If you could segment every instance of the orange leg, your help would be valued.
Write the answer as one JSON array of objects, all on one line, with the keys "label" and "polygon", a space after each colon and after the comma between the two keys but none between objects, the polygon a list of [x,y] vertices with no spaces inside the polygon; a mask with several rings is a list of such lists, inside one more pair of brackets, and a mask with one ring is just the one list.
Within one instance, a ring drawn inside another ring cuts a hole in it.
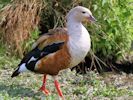
[{"label": "orange leg", "polygon": [[46,88],[46,75],[44,75],[43,82],[43,83],[40,89],[39,90],[41,91],[46,95],[50,94],[49,93],[49,92]]},{"label": "orange leg", "polygon": [[62,98],[64,98],[62,91],[61,91],[59,82],[54,78],[54,83],[59,96]]}]

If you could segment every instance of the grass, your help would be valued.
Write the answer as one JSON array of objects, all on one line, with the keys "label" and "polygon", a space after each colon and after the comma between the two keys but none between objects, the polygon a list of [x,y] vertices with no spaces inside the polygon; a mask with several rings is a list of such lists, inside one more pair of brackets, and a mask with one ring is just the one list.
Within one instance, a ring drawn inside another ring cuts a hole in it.
[{"label": "grass", "polygon": [[[61,88],[66,99],[67,100],[124,100],[125,97],[126,99],[127,100],[132,100],[133,98],[133,75],[119,74],[105,73],[104,75],[100,75],[94,72],[90,72],[84,76],[80,75],[75,75],[75,71],[71,72],[70,70],[63,70],[59,75],[58,79],[61,84]],[[10,77],[14,69],[17,65],[19,62],[21,60],[15,57],[10,57],[10,56],[7,51],[6,53],[4,47],[0,47],[0,100],[59,100],[57,93],[54,86],[52,78],[48,76],[47,84],[47,88],[50,90],[51,94],[52,95],[46,96],[41,92],[39,91],[38,90],[42,83],[42,75],[40,75],[32,73],[23,73],[19,76],[13,79]]]}]

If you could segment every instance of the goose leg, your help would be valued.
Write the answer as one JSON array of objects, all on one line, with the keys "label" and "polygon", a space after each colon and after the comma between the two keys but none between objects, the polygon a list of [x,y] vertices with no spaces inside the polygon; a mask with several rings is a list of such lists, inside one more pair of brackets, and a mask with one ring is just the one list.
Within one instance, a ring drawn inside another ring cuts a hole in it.
[{"label": "goose leg", "polygon": [[47,77],[46,76],[48,75],[44,75],[43,79],[43,83],[40,89],[38,90],[42,91],[45,95],[48,95],[50,93],[46,88],[46,81]]},{"label": "goose leg", "polygon": [[57,79],[56,80],[56,76],[53,76],[54,80],[54,83],[59,96],[60,97],[64,100],[64,97],[62,92],[60,88],[60,85]]}]

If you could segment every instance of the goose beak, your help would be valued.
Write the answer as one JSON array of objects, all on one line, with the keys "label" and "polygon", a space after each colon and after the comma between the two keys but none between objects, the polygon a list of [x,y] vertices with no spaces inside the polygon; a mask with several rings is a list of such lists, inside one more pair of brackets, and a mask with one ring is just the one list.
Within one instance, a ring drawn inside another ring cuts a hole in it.
[{"label": "goose beak", "polygon": [[89,19],[91,22],[96,22],[97,20],[91,15],[90,14]]}]

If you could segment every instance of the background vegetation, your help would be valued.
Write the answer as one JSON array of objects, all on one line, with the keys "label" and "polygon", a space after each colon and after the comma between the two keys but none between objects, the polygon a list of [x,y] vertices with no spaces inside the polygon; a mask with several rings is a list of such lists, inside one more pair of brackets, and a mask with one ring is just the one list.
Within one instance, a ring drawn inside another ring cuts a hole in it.
[{"label": "background vegetation", "polygon": [[[27,0],[27,1],[35,3],[35,1],[42,3],[43,7],[39,7],[42,9],[41,14],[40,12],[41,19],[38,26],[40,30],[42,33],[47,32],[48,29],[53,28],[60,27],[64,27],[66,22],[65,17],[66,13],[73,7],[77,5],[82,5],[90,9],[98,21],[95,25],[86,24],[87,27],[90,32],[92,40],[92,49],[95,54],[101,58],[116,58],[130,51],[131,45],[133,38],[133,22],[132,24],[133,17],[133,13],[132,0],[101,0],[97,1],[93,0],[59,0],[55,1],[47,0],[36,0],[30,1],[32,0]],[[37,35],[33,34],[35,30],[34,31],[34,27],[33,30],[27,30],[29,31],[31,35],[28,40],[31,44],[32,39],[34,39],[38,37]],[[30,44],[28,42],[26,43],[22,41],[21,46],[22,52],[26,51],[25,50],[25,45]],[[0,6],[1,8],[9,2],[11,0],[2,0]],[[20,34],[26,34],[26,32],[21,30],[19,30],[23,32]],[[38,16],[34,15],[32,15],[36,17]],[[20,18],[21,20],[21,16],[19,16]],[[34,7],[37,8],[37,6]],[[22,24],[22,22],[19,23]],[[12,38],[14,38],[13,35]],[[24,0],[19,0],[22,1]],[[22,4],[24,3],[23,1]]]},{"label": "background vegetation", "polygon": [[[90,9],[95,17],[98,21],[94,24],[84,23],[91,35],[92,43],[92,50],[95,55],[104,61],[109,60],[115,60],[122,57],[126,54],[130,55],[131,49],[131,45],[133,38],[133,1],[131,0],[18,0],[12,0],[12,2],[9,0],[0,0],[0,9],[2,9],[0,13],[0,79],[0,99],[3,100],[19,100],[17,99],[32,100],[42,99],[46,98],[46,100],[53,100],[58,99],[55,90],[52,85],[48,85],[53,94],[47,97],[37,91],[37,90],[41,84],[40,76],[32,74],[27,74],[11,80],[10,76],[13,70],[19,62],[23,54],[29,50],[31,45],[39,35],[44,33],[48,31],[48,29],[53,28],[60,27],[64,27],[66,22],[65,16],[68,11],[72,8],[77,5],[82,5]],[[126,99],[132,100],[133,92],[132,88],[133,84],[132,83],[133,79],[132,75],[128,75],[128,77],[124,74],[120,75],[108,74],[111,76],[99,76],[99,74],[92,72],[88,73],[84,76],[79,75],[75,76],[75,72],[65,71],[66,74],[60,73],[60,77],[59,81],[65,84],[62,88],[67,100],[87,100],[91,99],[98,100],[102,100],[106,99],[117,100],[125,98]],[[7,29],[7,25],[5,23],[3,28],[2,26],[3,20],[1,19],[5,18],[4,22],[10,22],[10,20],[16,21],[13,16],[16,14],[20,19],[24,19],[21,17],[28,18],[32,21],[27,24],[23,24],[28,20],[24,20],[20,23],[17,23],[17,26],[25,25],[28,26],[16,32],[16,27],[8,25],[8,29],[12,31],[1,31]],[[30,5],[33,7],[32,14],[27,13],[27,16],[19,16],[20,13],[16,13],[17,7],[20,9],[25,9],[25,4],[28,9],[23,11],[29,12]],[[7,35],[14,40],[21,40],[20,42],[16,41],[10,42],[8,38],[4,38]],[[10,13],[6,10],[9,6],[12,8],[8,11],[11,11],[15,13]],[[41,10],[35,14],[34,12],[36,8]],[[13,38],[15,37],[11,34],[16,34],[18,35],[17,39]],[[48,84],[52,84],[51,78],[49,78]],[[6,9],[4,15],[7,16],[3,16],[3,9]],[[21,1],[21,6],[16,6],[16,4],[20,4]],[[24,38],[23,35],[27,35],[27,38]],[[34,24],[34,19],[37,19]],[[15,43],[19,44],[21,45],[15,45]],[[28,30],[25,33],[24,30]]]},{"label": "background vegetation", "polygon": [[[132,4],[131,0],[101,0],[97,1],[93,0],[74,0],[73,2],[70,0],[67,1],[63,0],[59,2],[47,2],[48,4],[46,5],[48,5],[44,11],[45,14],[43,14],[42,18],[44,25],[49,25],[46,27],[51,28],[59,26],[64,26],[65,20],[64,21],[65,16],[69,9],[75,6],[76,5],[82,5],[86,7],[91,9],[92,12],[98,21],[95,25],[86,24],[88,25],[86,25],[91,34],[92,41],[92,45],[93,45],[92,49],[95,54],[101,58],[106,58],[104,59],[111,58],[116,58],[127,52],[129,52],[131,47],[131,43],[133,39],[133,22],[132,24],[133,16],[133,11]],[[48,24],[51,24],[51,21],[49,22],[46,20],[52,17],[52,23],[54,26]],[[47,10],[47,14],[46,12]]]}]

